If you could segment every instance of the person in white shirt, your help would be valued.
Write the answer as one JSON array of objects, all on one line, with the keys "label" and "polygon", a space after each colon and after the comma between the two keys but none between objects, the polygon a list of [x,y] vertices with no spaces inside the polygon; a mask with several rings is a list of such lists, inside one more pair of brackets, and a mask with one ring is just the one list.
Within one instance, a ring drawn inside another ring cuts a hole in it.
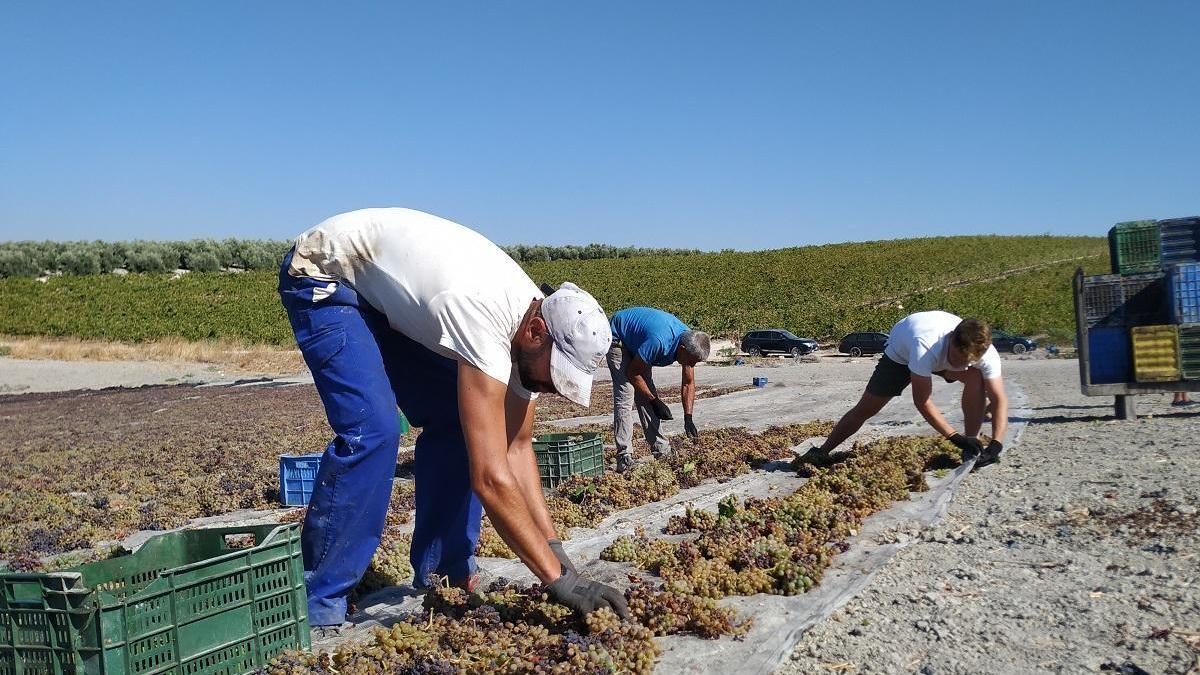
[{"label": "person in white shirt", "polygon": [[[917,409],[934,430],[946,437],[963,451],[964,462],[975,457],[977,468],[999,461],[1007,428],[1007,399],[1001,375],[1001,360],[991,341],[991,332],[987,324],[977,319],[963,319],[945,311],[927,311],[912,314],[896,323],[889,332],[887,346],[858,403],[842,417],[823,444],[810,450],[805,457],[819,463],[828,462],[830,453],[911,384],[913,401]],[[961,382],[963,386],[961,402],[964,419],[964,430],[961,434],[949,425],[932,399],[932,378],[935,374],[950,382]],[[978,437],[989,399],[992,403],[992,439],[985,449]]]},{"label": "person in white shirt", "polygon": [[506,253],[475,231],[436,216],[403,208],[376,208],[335,215],[300,235],[280,268],[280,296],[335,435],[322,458],[301,537],[312,626],[340,625],[346,617],[347,597],[365,571],[380,540],[388,507],[400,436],[399,408],[420,431],[415,450],[416,516],[411,555],[416,587],[427,587],[438,574],[468,589],[476,578],[474,556],[484,507],[501,537],[544,584],[552,598],[582,613],[605,606],[627,616],[624,596],[611,587],[581,578],[564,552],[546,506],[531,441],[537,392],[555,392],[584,407],[589,404],[593,375],[612,340],[607,318],[595,298],[568,282],[546,297]]}]

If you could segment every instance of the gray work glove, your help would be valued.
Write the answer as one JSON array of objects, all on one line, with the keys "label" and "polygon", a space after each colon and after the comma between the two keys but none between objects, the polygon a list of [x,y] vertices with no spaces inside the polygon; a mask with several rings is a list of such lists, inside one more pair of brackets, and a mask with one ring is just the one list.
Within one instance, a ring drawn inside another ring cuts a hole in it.
[{"label": "gray work glove", "polygon": [[657,397],[651,400],[650,404],[655,413],[660,420],[672,420],[673,416],[668,406],[659,398]]},{"label": "gray work glove", "polygon": [[685,420],[684,426],[685,434],[694,441],[699,439],[699,435],[698,430],[693,420],[693,416],[689,414],[685,414],[684,420]]},{"label": "gray work glove", "polygon": [[566,554],[561,540],[555,539],[549,539],[548,544],[563,568],[567,569],[576,574],[577,570]]},{"label": "gray work glove", "polygon": [[976,438],[970,438],[960,434],[956,433],[948,439],[962,451],[962,458],[963,464],[978,457],[983,452],[983,447],[980,441]]},{"label": "gray work glove", "polygon": [[564,567],[562,577],[544,587],[551,599],[576,611],[579,615],[584,616],[593,611],[606,607],[610,608],[623,619],[628,620],[629,615],[626,601],[622,593],[611,587],[601,583],[583,578],[575,572]]}]

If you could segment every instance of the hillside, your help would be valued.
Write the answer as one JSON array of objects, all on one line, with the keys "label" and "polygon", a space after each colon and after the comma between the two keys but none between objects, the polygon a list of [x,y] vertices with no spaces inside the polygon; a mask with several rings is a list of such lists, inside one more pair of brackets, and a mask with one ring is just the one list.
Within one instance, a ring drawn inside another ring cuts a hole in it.
[{"label": "hillside", "polygon": [[[818,338],[833,338],[854,330],[886,330],[896,319],[915,310],[941,308],[979,317],[1014,331],[1047,335],[1068,343],[1073,332],[1069,278],[1078,265],[1093,273],[1108,272],[1106,242],[1100,237],[951,237],[841,244],[745,253],[733,252],[523,263],[534,281],[556,283],[570,279],[592,292],[609,312],[633,304],[654,305],[672,312],[688,323],[718,334],[734,334],[758,327],[775,326]],[[221,338],[287,346],[293,339],[275,293],[276,273],[266,270],[240,273],[204,272],[173,278],[163,274],[60,276],[43,282],[25,278],[0,279],[0,334],[62,336],[123,341],[145,341],[176,336],[191,340]]]}]

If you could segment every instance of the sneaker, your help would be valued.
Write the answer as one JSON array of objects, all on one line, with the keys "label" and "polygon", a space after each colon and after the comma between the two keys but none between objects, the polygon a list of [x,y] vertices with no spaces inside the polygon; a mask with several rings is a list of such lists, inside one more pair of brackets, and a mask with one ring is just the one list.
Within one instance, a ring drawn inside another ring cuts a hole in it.
[{"label": "sneaker", "polygon": [[635,463],[632,456],[618,455],[617,460],[616,469],[617,473],[624,473],[632,468]]}]

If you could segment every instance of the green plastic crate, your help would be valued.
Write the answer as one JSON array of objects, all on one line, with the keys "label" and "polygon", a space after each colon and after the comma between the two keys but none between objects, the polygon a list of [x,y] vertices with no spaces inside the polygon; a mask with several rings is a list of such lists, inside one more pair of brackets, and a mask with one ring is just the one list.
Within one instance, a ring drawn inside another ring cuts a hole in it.
[{"label": "green plastic crate", "polygon": [[[151,539],[134,554],[48,574],[0,573],[0,675],[241,675],[254,671],[285,650],[311,648],[298,524],[189,530],[167,533]],[[253,538],[252,546],[238,547],[238,539]]]},{"label": "green plastic crate", "polygon": [[1160,232],[1156,220],[1142,220],[1119,223],[1108,232],[1111,263],[1114,272],[1121,274],[1131,274],[1157,272],[1161,269],[1161,247]]},{"label": "green plastic crate", "polygon": [[534,441],[534,450],[543,487],[552,488],[573,475],[596,476],[604,474],[603,440],[600,433],[596,432],[586,433],[563,433],[540,435]]},{"label": "green plastic crate", "polygon": [[1180,368],[1183,380],[1200,380],[1200,323],[1179,325],[1179,332]]}]

